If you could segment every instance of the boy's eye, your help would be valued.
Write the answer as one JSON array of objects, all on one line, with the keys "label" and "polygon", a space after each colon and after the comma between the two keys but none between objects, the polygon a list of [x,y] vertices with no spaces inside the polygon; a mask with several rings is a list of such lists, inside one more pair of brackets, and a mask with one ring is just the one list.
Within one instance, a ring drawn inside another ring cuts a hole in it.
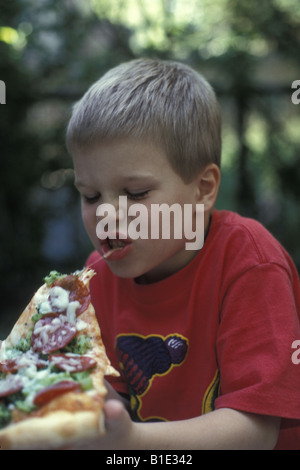
[{"label": "boy's eye", "polygon": [[89,204],[92,204],[98,202],[98,201],[100,197],[100,195],[90,196],[85,196],[83,195],[82,197],[84,201],[85,202]]},{"label": "boy's eye", "polygon": [[144,198],[149,192],[149,190],[146,190],[137,192],[133,192],[126,190],[125,191],[125,192],[129,199],[134,200],[138,200]]}]

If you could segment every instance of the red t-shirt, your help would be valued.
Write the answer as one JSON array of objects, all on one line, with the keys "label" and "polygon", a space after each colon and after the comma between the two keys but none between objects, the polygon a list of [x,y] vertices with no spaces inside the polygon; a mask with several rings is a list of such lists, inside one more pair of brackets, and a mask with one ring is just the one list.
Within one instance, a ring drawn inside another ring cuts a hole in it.
[{"label": "red t-shirt", "polygon": [[91,293],[107,352],[113,365],[122,374],[119,379],[109,379],[118,392],[130,394],[133,418],[142,421],[187,419],[224,407],[248,412],[282,417],[280,436],[276,449],[300,448],[300,395],[300,366],[292,362],[292,343],[300,338],[300,291],[298,274],[289,256],[278,242],[257,222],[226,211],[214,211],[209,232],[204,245],[197,255],[186,267],[164,280],[148,285],[137,284],[133,279],[119,278],[112,273],[103,259],[95,251],[86,263],[93,266],[97,274],[91,280]]}]

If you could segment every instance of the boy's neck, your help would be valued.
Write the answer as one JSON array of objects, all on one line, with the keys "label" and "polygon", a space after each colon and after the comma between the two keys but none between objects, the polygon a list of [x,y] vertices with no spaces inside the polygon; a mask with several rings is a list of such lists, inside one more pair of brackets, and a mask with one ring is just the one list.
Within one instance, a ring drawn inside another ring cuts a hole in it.
[{"label": "boy's neck", "polygon": [[[177,271],[175,271],[171,273],[166,273],[161,275],[159,279],[151,279],[151,275],[148,275],[147,273],[140,276],[134,279],[135,283],[139,285],[145,285],[154,283],[162,280],[167,278],[171,276],[182,269],[184,269],[197,255],[200,250],[195,250],[194,256],[192,257],[191,258],[189,262],[183,266]],[[208,220],[206,224],[205,232],[204,243],[208,235],[211,225],[212,218],[212,214],[210,212]]]}]

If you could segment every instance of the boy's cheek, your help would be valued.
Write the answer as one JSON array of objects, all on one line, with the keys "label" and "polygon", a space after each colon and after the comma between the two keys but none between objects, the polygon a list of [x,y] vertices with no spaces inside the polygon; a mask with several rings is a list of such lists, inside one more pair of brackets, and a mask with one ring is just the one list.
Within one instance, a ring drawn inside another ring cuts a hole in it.
[{"label": "boy's cheek", "polygon": [[82,208],[82,218],[84,226],[90,238],[93,240],[97,238],[96,233],[96,226],[97,222],[96,217],[96,211],[91,210],[91,208],[87,209]]}]

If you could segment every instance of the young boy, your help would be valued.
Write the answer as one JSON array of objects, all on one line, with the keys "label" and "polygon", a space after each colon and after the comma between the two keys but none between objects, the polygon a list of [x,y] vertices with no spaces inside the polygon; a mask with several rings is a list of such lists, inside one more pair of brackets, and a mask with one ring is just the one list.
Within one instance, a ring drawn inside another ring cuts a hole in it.
[{"label": "young boy", "polygon": [[[300,449],[300,369],[292,358],[294,341],[300,340],[300,292],[297,272],[289,256],[277,241],[258,223],[231,212],[214,210],[220,179],[221,131],[219,109],[213,90],[201,75],[183,64],[140,58],[114,68],[95,83],[75,106],[67,131],[67,144],[74,161],[76,185],[81,195],[84,226],[96,249],[87,262],[98,273],[91,281],[92,298],[108,354],[114,367],[120,371],[120,379],[107,378],[108,396],[105,406],[107,434],[91,444],[91,448],[116,449],[267,449]],[[178,226],[170,215],[170,237],[161,236],[151,238],[151,210],[164,202],[169,207],[193,208],[186,214],[195,229],[199,207],[204,207],[203,246],[187,249],[188,237],[183,229],[181,237],[175,237],[174,231]],[[142,204],[149,215],[147,220],[138,219],[140,224],[147,222],[149,236],[131,237],[127,229],[134,220],[132,209],[135,203]],[[120,195],[127,202],[126,211],[120,203]],[[107,211],[104,227],[103,206]]]}]

